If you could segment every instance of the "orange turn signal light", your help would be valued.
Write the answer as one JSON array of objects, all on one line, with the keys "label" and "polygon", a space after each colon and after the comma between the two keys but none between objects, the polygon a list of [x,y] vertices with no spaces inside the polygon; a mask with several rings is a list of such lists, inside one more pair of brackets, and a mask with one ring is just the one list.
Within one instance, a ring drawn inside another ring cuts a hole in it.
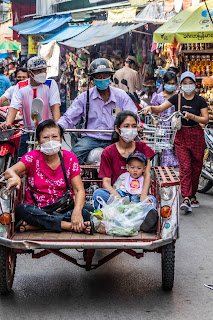
[{"label": "orange turn signal light", "polygon": [[168,206],[163,206],[161,209],[161,216],[165,218],[170,217],[172,213],[172,209]]},{"label": "orange turn signal light", "polygon": [[10,214],[8,213],[3,213],[5,214],[1,214],[0,217],[0,223],[4,225],[6,224],[10,224],[10,223],[12,219]]}]

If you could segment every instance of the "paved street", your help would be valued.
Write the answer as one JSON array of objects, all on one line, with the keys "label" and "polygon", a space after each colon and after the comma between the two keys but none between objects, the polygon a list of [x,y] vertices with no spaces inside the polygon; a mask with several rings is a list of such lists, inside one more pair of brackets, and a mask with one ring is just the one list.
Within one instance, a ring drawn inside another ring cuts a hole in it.
[{"label": "paved street", "polygon": [[175,283],[173,292],[167,294],[161,290],[161,266],[160,255],[148,253],[140,261],[125,254],[124,253],[96,271],[86,272],[59,258],[51,255],[38,260],[32,260],[30,256],[26,255],[19,256],[17,266],[13,292],[9,295],[0,298],[0,320],[7,320],[26,320],[49,319],[53,320],[74,319],[144,319],[148,320],[153,319],[192,320],[211,320],[213,312],[213,291],[204,287],[204,283],[213,284],[213,257],[212,253],[213,237],[212,231],[213,221],[213,190],[207,194],[198,196],[202,204],[201,209],[195,209],[191,215],[181,217],[180,221],[181,227],[181,236],[176,246],[176,266]]}]

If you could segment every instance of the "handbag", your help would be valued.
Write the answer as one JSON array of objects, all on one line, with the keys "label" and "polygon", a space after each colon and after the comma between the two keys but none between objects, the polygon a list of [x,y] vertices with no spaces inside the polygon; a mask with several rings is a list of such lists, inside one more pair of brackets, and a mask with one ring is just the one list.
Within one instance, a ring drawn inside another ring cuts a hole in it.
[{"label": "handbag", "polygon": [[[175,114],[172,118],[171,123],[171,129],[176,130],[180,130],[181,128],[181,119],[180,115]],[[181,94],[179,91],[178,96],[178,111],[180,111],[181,103]]]},{"label": "handbag", "polygon": [[[55,211],[62,214],[70,210],[73,210],[74,208],[74,201],[72,197],[71,198],[70,188],[66,173],[64,163],[63,158],[60,151],[58,153],[60,160],[64,177],[66,185],[67,191],[67,192],[62,195],[58,200],[51,204],[40,208],[42,210],[49,214],[52,214],[53,211]],[[31,196],[34,203],[39,208],[38,203],[34,196],[32,191],[30,189]]]}]

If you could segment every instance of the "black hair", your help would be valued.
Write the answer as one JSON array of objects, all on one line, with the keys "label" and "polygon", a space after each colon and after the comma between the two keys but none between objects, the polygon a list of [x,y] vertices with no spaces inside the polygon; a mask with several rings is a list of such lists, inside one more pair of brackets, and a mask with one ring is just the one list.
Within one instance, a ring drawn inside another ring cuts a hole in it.
[{"label": "black hair", "polygon": [[178,68],[174,67],[169,67],[168,70],[169,71],[174,72],[176,75],[181,72],[180,71]]},{"label": "black hair", "polygon": [[[138,119],[136,114],[131,111],[127,110],[124,111],[120,112],[119,112],[116,117],[114,124],[114,127],[117,126],[117,128],[120,128],[120,126],[124,121],[128,116],[129,118],[129,116],[134,118],[136,122],[136,124]],[[112,144],[119,141],[119,134],[114,130],[113,134],[112,135],[111,142]]]},{"label": "black hair", "polygon": [[0,67],[0,74],[4,74],[5,68],[4,67]]},{"label": "black hair", "polygon": [[36,130],[36,138],[39,142],[40,140],[40,133],[46,128],[58,128],[60,135],[60,137],[62,137],[64,133],[64,129],[59,125],[52,119],[49,119],[44,121],[39,124]]},{"label": "black hair", "polygon": [[168,71],[164,74],[163,79],[164,83],[167,83],[173,79],[174,79],[177,84],[177,78],[176,73],[175,73],[171,71]]},{"label": "black hair", "polygon": [[15,71],[14,74],[16,78],[17,76],[17,74],[19,71],[27,73],[28,72],[26,68],[22,67],[18,67]]}]

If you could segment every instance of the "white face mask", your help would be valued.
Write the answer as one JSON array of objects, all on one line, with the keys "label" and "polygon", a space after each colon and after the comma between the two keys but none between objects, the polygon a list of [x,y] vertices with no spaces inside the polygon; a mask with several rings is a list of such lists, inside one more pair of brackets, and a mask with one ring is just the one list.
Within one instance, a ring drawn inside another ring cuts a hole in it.
[{"label": "white face mask", "polygon": [[51,140],[47,142],[46,142],[42,144],[41,143],[40,150],[41,152],[47,155],[52,155],[58,153],[58,150],[59,152],[61,146],[61,142],[59,141]]},{"label": "white face mask", "polygon": [[182,89],[186,95],[190,95],[195,89],[196,88],[195,84],[192,84],[188,85],[182,85]]},{"label": "white face mask", "polygon": [[47,73],[40,73],[35,75],[32,71],[31,71],[33,75],[33,79],[38,83],[42,83],[42,84],[46,82],[47,75],[45,74]]},{"label": "white face mask", "polygon": [[121,129],[121,133],[120,135],[123,140],[127,143],[128,143],[134,140],[138,134],[137,128],[130,128],[132,129],[126,128],[121,128],[120,131]]}]

